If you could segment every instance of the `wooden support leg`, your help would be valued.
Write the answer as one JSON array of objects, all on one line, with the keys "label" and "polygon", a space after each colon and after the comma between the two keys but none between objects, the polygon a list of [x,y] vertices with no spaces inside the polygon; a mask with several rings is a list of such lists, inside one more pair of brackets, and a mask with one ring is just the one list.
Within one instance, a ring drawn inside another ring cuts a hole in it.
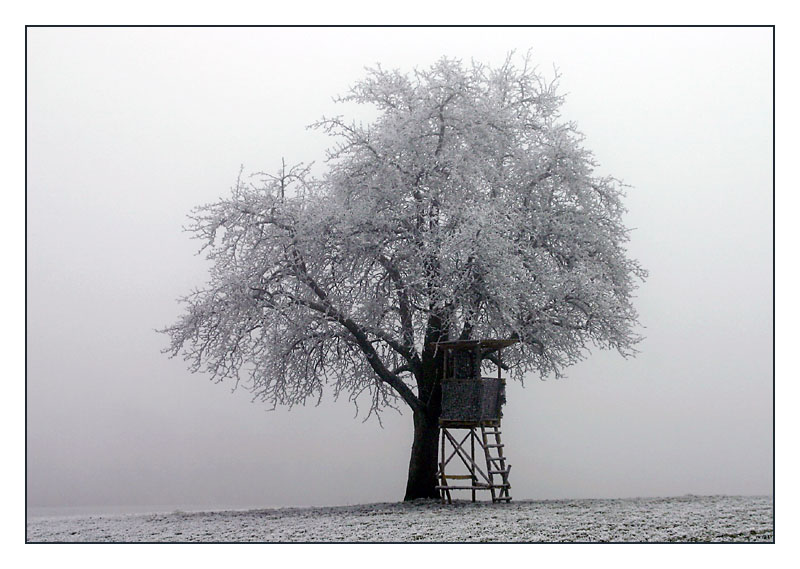
[{"label": "wooden support leg", "polygon": [[445,473],[446,460],[445,447],[446,436],[445,435],[445,429],[440,427],[441,449],[441,459],[439,473],[440,485],[444,487],[440,490],[441,494],[441,498],[443,505],[447,500],[447,503],[452,503],[452,498],[449,490],[447,487],[447,479]]},{"label": "wooden support leg", "polygon": [[[475,436],[470,436],[471,450],[471,454],[472,464],[474,465],[475,459]],[[472,476],[472,485],[475,486],[477,485],[477,478],[475,474],[474,466],[470,467],[470,472]],[[472,502],[476,502],[476,491],[473,486],[471,491],[472,498]],[[474,429],[471,429],[471,435],[474,433]]]}]

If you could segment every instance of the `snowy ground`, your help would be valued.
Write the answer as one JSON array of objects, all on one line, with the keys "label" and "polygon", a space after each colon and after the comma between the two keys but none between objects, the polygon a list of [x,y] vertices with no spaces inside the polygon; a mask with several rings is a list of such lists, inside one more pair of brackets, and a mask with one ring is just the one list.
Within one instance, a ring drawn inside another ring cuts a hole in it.
[{"label": "snowy ground", "polygon": [[685,496],[677,498],[585,500],[513,501],[507,504],[459,501],[450,506],[431,501],[311,508],[290,508],[246,511],[182,512],[108,516],[32,517],[27,522],[28,542],[248,542],[409,542],[422,541],[445,542],[720,542],[774,542],[772,497]]}]

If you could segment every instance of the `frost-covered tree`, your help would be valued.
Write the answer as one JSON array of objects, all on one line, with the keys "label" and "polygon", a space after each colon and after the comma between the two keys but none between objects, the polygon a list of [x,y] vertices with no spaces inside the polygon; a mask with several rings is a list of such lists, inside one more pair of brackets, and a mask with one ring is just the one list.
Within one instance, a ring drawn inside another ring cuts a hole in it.
[{"label": "frost-covered tree", "polygon": [[379,118],[367,125],[326,117],[315,125],[336,138],[324,177],[313,178],[308,167],[283,168],[275,175],[257,174],[246,180],[240,177],[229,198],[195,209],[190,228],[202,241],[213,265],[208,285],[185,299],[186,311],[177,323],[167,328],[173,354],[183,354],[194,371],[206,370],[217,380],[243,381],[257,398],[273,405],[296,405],[319,399],[326,389],[355,401],[370,400],[368,416],[405,403],[413,412],[414,434],[405,499],[436,496],[437,440],[441,398],[441,353],[436,342],[456,339],[511,338],[520,340],[504,359],[516,379],[529,372],[556,376],[585,355],[590,345],[615,349],[625,356],[635,353],[637,314],[630,303],[636,280],[646,272],[626,254],[621,184],[615,179],[594,175],[594,161],[574,124],[560,119],[556,80],[545,81],[524,58],[517,64],[512,56],[499,68],[444,59],[411,75],[374,68],[340,100],[376,106]]}]

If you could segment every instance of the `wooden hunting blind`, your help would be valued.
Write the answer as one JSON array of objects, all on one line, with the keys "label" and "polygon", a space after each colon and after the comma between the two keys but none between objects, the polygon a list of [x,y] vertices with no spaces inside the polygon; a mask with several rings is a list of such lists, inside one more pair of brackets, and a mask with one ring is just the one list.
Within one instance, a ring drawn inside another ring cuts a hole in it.
[{"label": "wooden hunting blind", "polygon": [[[478,340],[452,341],[437,343],[437,349],[443,350],[442,401],[440,424],[441,458],[438,474],[440,492],[443,501],[452,502],[451,491],[458,489],[470,490],[474,502],[477,490],[489,490],[493,501],[511,501],[508,477],[510,468],[503,453],[500,426],[502,415],[502,406],[505,402],[505,380],[502,376],[502,348],[515,344],[517,340],[482,339]],[[497,365],[497,377],[482,377],[483,362],[488,359]],[[452,461],[456,456],[466,468],[467,473],[447,474],[444,469],[452,460],[451,470],[460,461]],[[485,471],[475,460],[475,443],[483,450],[485,461]],[[468,432],[462,437],[457,436],[451,431],[464,428]],[[454,480],[468,480],[469,484],[453,485],[447,481]],[[464,448],[469,440],[469,448]]]}]

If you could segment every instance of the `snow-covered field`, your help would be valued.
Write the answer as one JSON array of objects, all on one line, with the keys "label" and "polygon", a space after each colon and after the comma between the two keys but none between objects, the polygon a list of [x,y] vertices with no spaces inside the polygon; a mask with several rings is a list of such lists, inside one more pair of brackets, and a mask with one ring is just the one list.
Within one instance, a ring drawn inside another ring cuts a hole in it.
[{"label": "snow-covered field", "polygon": [[579,500],[513,501],[507,504],[461,501],[446,506],[434,501],[309,508],[289,508],[243,511],[183,512],[105,516],[28,517],[27,540],[31,542],[248,542],[410,542],[421,541],[444,542],[721,542],[772,542],[774,538],[772,497],[685,496],[676,498]]}]

